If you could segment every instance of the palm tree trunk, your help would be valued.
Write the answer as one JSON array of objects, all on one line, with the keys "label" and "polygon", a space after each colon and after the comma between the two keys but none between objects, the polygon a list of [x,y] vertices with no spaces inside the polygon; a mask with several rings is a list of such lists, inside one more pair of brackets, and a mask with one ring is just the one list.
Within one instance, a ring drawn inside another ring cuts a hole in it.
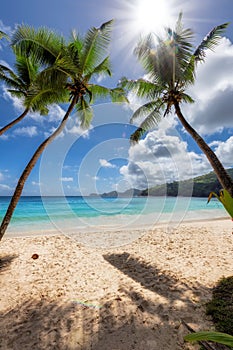
[{"label": "palm tree trunk", "polygon": [[210,163],[219,181],[223,188],[227,190],[233,198],[233,181],[228,173],[219,160],[216,155],[213,151],[206,143],[203,139],[191,126],[186,120],[183,115],[180,109],[179,104],[179,103],[175,101],[174,104],[176,113],[181,123],[186,130],[192,137],[196,142],[199,147],[203,152],[206,156]]},{"label": "palm tree trunk", "polygon": [[26,116],[29,111],[29,108],[26,108],[22,114],[17,118],[5,126],[1,129],[0,130],[0,137],[3,134],[9,129],[15,125],[19,122]]},{"label": "palm tree trunk", "polygon": [[17,204],[19,200],[24,187],[24,185],[27,179],[35,165],[38,159],[46,147],[55,139],[57,135],[61,133],[65,126],[69,116],[77,102],[78,97],[74,96],[68,109],[63,119],[58,127],[53,134],[50,135],[37,149],[25,168],[18,182],[13,195],[10,202],[6,213],[2,221],[0,228],[0,241],[6,231],[11,219]]}]

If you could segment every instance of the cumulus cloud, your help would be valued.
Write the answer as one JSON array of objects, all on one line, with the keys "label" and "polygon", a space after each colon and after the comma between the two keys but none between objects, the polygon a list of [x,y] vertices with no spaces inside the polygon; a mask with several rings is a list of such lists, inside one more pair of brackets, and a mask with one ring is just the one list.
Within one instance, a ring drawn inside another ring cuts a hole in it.
[{"label": "cumulus cloud", "polygon": [[168,182],[190,178],[204,173],[210,171],[210,167],[204,155],[188,151],[187,143],[181,139],[178,134],[169,134],[166,129],[160,129],[148,133],[145,139],[129,149],[129,153],[128,164],[120,168],[120,172],[126,181],[131,184],[132,187],[141,188],[145,188]]},{"label": "cumulus cloud", "polygon": [[195,85],[189,90],[190,95],[196,100],[195,104],[184,106],[183,109],[187,118],[198,131],[204,134],[211,134],[215,132],[220,132],[225,128],[232,127],[233,109],[233,71],[232,67],[233,57],[233,45],[230,40],[226,38],[222,38],[220,45],[215,48],[214,52],[210,51],[207,52],[205,63],[198,65]]},{"label": "cumulus cloud", "polygon": [[[130,148],[129,153],[128,164],[120,168],[120,172],[123,176],[125,180],[131,183],[131,187],[145,188],[166,182],[194,177],[208,172],[212,170],[204,154],[200,153],[190,152],[187,145],[176,132],[178,121],[174,116],[169,116],[168,119],[170,126],[163,119],[159,126],[159,130],[152,131],[142,140],[136,145]],[[233,45],[229,39],[223,38],[219,46],[215,48],[214,52],[208,50],[204,64],[198,64],[195,86],[190,87],[188,93],[195,99],[195,104],[191,105],[181,105],[184,115],[194,128],[202,134],[207,135],[221,132],[227,128],[233,128],[233,72],[232,68],[233,56]],[[232,157],[233,151],[233,136],[225,140],[217,141],[212,142],[211,146],[225,167],[233,167]],[[133,95],[128,96],[133,105],[132,110],[134,111],[136,106],[140,105],[145,101],[140,101]]]},{"label": "cumulus cloud", "polygon": [[[203,134],[212,134],[216,132],[221,132],[225,128],[232,128],[233,112],[233,71],[232,67],[233,57],[233,43],[228,39],[224,37],[221,40],[219,45],[213,51],[209,50],[206,53],[206,58],[204,63],[199,63],[197,67],[195,84],[189,88],[187,92],[192,96],[195,101],[195,104],[183,104],[182,108],[184,115],[194,128],[199,132]],[[137,98],[134,93],[130,93],[128,97],[131,103],[125,108],[130,108],[133,112],[146,101]],[[142,121],[138,120],[135,124],[136,125]]]},{"label": "cumulus cloud", "polygon": [[14,108],[17,112],[18,113],[22,113],[25,108],[22,103],[22,101],[18,98],[14,96],[11,95],[9,91],[8,91],[6,86],[3,86],[3,98],[8,101],[12,101],[11,102]]},{"label": "cumulus cloud", "polygon": [[38,135],[37,129],[36,126],[26,126],[28,127],[23,127],[15,129],[13,133],[14,135],[23,136],[27,136],[32,137]]},{"label": "cumulus cloud", "polygon": [[109,168],[116,168],[116,165],[112,164],[105,159],[99,159],[99,162],[102,167]]},{"label": "cumulus cloud", "polygon": [[62,120],[65,114],[65,110],[64,110],[58,105],[54,104],[47,107],[49,108],[49,112],[48,115],[41,115],[38,113],[29,113],[28,116],[29,118],[41,123],[46,122],[53,123]]},{"label": "cumulus cloud", "polygon": [[233,167],[233,156],[232,158],[233,152],[233,136],[231,136],[225,141],[216,141],[211,144],[217,156],[221,161],[224,165],[226,167]]}]

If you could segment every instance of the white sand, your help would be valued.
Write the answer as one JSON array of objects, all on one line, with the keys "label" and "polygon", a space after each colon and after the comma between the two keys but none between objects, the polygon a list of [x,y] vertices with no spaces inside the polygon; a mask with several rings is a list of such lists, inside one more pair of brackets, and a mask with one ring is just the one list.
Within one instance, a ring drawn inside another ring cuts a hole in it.
[{"label": "white sand", "polygon": [[[171,233],[161,226],[149,232],[137,230],[118,232],[93,232],[86,237],[77,234],[72,238],[61,235],[15,238],[4,238],[0,244],[0,274],[1,284],[0,293],[1,331],[0,349],[7,350],[47,349],[76,350],[163,350],[196,349],[200,347],[184,343],[183,336],[189,332],[181,322],[183,320],[196,330],[207,330],[213,326],[204,312],[204,303],[211,298],[211,289],[222,276],[228,277],[233,274],[233,238],[232,231],[233,223],[229,219],[206,222],[196,222],[184,223]],[[35,252],[40,257],[35,260],[31,258]]]}]

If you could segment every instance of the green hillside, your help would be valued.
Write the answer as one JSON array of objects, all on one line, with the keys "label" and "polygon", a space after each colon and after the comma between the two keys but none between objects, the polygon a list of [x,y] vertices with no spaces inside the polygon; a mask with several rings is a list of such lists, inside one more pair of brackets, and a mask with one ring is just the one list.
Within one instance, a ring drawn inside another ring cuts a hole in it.
[{"label": "green hillside", "polygon": [[[142,196],[161,196],[165,195],[172,196],[177,196],[178,194],[182,196],[189,196],[191,195],[195,197],[207,197],[211,191],[218,192],[222,188],[214,172],[210,172],[210,173],[187,180],[160,185],[144,190],[141,193]],[[227,170],[230,176],[233,178],[233,168]]]}]

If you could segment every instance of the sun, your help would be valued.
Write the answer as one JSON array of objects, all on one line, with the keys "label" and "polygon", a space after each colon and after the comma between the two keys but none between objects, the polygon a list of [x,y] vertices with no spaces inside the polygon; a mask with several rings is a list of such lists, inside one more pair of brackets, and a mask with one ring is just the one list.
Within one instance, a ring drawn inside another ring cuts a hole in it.
[{"label": "sun", "polygon": [[151,32],[156,32],[157,34],[162,31],[164,27],[169,26],[173,23],[174,19],[172,13],[172,9],[170,5],[168,0],[137,0],[135,3],[134,10],[132,14],[132,18],[134,18],[134,24],[136,29],[143,34],[147,34]]},{"label": "sun", "polygon": [[[121,64],[125,65],[130,63],[132,71],[134,69],[133,65],[135,64],[133,52],[138,41],[141,36],[144,36],[150,33],[154,33],[162,38],[164,34],[164,28],[168,27],[173,28],[181,11],[186,13],[190,6],[190,0],[116,0],[111,2],[110,8],[106,8],[106,16],[111,10],[114,20],[114,36],[115,40],[113,49],[114,53],[112,56],[114,60],[116,56],[119,60],[119,52],[121,55]],[[117,48],[115,52],[115,47]]]}]

